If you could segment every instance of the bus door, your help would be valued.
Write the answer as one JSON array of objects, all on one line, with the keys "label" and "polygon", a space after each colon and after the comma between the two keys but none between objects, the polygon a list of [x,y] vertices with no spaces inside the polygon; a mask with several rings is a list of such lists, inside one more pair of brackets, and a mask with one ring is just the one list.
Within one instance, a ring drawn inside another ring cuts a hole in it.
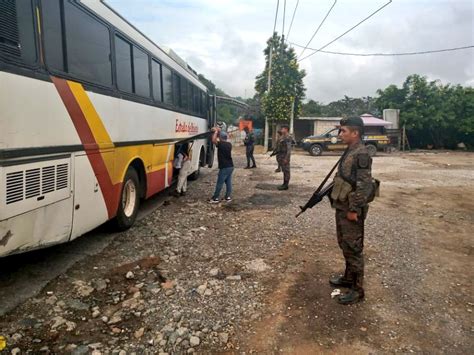
[{"label": "bus door", "polygon": [[[216,125],[217,119],[217,100],[215,95],[211,96],[208,96],[208,126],[209,130]],[[213,167],[215,146],[212,142],[212,136],[209,134],[207,141],[206,158],[206,162],[209,168]]]}]

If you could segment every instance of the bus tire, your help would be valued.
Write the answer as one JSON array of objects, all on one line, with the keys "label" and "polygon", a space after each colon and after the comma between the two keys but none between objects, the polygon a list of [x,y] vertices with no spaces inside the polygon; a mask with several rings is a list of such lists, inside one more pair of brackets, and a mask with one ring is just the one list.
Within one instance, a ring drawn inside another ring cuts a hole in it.
[{"label": "bus tire", "polygon": [[377,147],[373,144],[367,144],[366,146],[369,156],[371,156],[371,157],[376,155],[377,151]]},{"label": "bus tire", "polygon": [[127,171],[122,186],[117,213],[117,214],[113,221],[114,229],[121,231],[129,229],[134,223],[138,213],[140,202],[140,186],[138,174],[133,167],[129,167]]},{"label": "bus tire", "polygon": [[200,166],[198,166],[198,169],[191,174],[190,174],[188,178],[190,178],[188,179],[194,181],[198,179],[200,175]]}]

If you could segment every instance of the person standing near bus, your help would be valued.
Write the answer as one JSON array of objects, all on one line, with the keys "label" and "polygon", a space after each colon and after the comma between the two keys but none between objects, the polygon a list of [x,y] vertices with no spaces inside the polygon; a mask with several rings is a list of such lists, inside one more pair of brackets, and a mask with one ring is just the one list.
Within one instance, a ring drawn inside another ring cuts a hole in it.
[{"label": "person standing near bus", "polygon": [[217,127],[212,129],[213,133],[212,142],[217,146],[218,166],[219,171],[215,191],[209,202],[214,204],[220,202],[219,196],[222,188],[225,182],[226,187],[225,202],[232,202],[231,193],[232,195],[232,176],[234,168],[232,157],[232,147],[231,143],[227,142],[227,134]]},{"label": "person standing near bus", "polygon": [[176,196],[185,196],[187,189],[187,179],[191,169],[191,159],[187,152],[185,153],[180,153],[178,154],[182,155],[181,162],[181,166],[179,170],[178,180],[175,197]]},{"label": "person standing near bus", "polygon": [[[247,165],[245,169],[257,168],[256,167],[256,165],[254,157],[254,152],[255,136],[252,130],[251,132],[248,127],[245,127],[244,130],[246,134],[246,135],[244,139],[244,144],[246,148],[246,153]],[[250,162],[252,162],[252,166],[251,167]]]}]

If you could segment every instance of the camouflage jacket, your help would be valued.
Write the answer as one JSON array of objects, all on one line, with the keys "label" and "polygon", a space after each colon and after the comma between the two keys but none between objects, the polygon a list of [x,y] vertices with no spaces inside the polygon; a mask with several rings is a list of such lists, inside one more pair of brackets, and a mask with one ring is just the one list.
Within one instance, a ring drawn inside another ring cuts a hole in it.
[{"label": "camouflage jacket", "polygon": [[277,155],[277,159],[284,159],[289,160],[291,155],[292,145],[292,138],[288,135],[287,137],[283,136],[278,140],[276,148],[272,154],[273,155]]},{"label": "camouflage jacket", "polygon": [[352,187],[351,191],[345,201],[335,200],[333,202],[333,208],[356,212],[360,215],[365,208],[367,208],[368,204],[367,200],[372,193],[373,188],[371,170],[372,160],[365,146],[361,141],[354,146],[349,148],[339,164],[337,173],[335,179],[338,177],[349,183]]}]

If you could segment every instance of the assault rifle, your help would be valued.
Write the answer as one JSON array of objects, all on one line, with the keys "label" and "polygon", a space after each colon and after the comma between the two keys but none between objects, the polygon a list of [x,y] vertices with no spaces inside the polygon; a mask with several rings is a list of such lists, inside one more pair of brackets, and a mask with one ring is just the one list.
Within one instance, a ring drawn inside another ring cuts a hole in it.
[{"label": "assault rifle", "polygon": [[311,208],[322,201],[325,196],[329,196],[331,194],[334,184],[332,181],[328,186],[324,186],[333,173],[336,168],[340,162],[346,154],[348,150],[346,150],[333,167],[316,190],[311,197],[304,206],[300,206],[301,211],[294,217],[297,218],[304,212],[309,208]]}]

